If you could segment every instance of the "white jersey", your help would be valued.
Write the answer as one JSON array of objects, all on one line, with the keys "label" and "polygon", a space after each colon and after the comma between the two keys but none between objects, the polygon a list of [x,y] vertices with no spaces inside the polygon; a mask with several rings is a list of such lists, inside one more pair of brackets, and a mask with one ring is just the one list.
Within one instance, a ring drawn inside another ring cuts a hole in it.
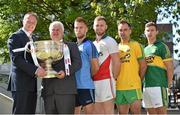
[{"label": "white jersey", "polygon": [[97,42],[98,41],[95,41],[93,42],[97,49],[99,54],[99,60],[100,66],[105,60],[105,58],[106,60],[108,56],[113,53],[117,53],[118,51],[118,45],[116,41],[111,37],[110,36],[106,36],[106,37]]},{"label": "white jersey", "polygon": [[98,42],[96,41],[93,42],[97,49],[99,56],[99,63],[100,67],[99,70],[93,77],[94,82],[95,86],[95,102],[104,102],[109,100],[115,98],[115,81],[112,75],[111,64],[111,54],[119,52],[118,51],[118,45],[116,41],[112,38],[109,36],[105,36],[99,41]]}]

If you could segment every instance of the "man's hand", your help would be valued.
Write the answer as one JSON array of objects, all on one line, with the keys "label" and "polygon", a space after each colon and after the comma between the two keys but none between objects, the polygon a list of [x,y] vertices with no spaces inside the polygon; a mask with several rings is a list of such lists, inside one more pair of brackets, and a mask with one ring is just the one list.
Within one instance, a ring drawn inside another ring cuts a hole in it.
[{"label": "man's hand", "polygon": [[39,67],[36,71],[36,73],[35,73],[38,77],[42,78],[47,75],[46,71],[44,71],[46,70],[41,67]]},{"label": "man's hand", "polygon": [[65,73],[62,69],[61,71],[59,71],[57,76],[60,80],[61,79],[65,77]]}]

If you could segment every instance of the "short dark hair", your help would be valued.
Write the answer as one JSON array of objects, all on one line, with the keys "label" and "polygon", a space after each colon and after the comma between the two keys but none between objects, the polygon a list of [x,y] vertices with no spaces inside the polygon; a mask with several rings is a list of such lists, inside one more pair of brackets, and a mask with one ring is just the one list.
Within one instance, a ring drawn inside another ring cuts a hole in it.
[{"label": "short dark hair", "polygon": [[132,28],[131,24],[127,21],[123,19],[121,21],[120,19],[117,23],[117,25],[123,24],[127,24],[130,29]]},{"label": "short dark hair", "polygon": [[157,31],[157,24],[155,22],[151,21],[145,24],[145,29],[147,27],[154,26],[156,29]]},{"label": "short dark hair", "polygon": [[77,17],[75,20],[75,22],[79,22],[84,23],[87,27],[87,23],[86,20],[82,17]]}]

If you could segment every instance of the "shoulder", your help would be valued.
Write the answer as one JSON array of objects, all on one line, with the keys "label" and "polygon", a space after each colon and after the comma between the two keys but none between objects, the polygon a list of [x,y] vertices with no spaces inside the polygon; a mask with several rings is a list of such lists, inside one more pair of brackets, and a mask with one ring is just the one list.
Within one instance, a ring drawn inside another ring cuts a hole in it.
[{"label": "shoulder", "polygon": [[76,43],[74,42],[64,41],[65,44],[70,45],[76,45]]},{"label": "shoulder", "polygon": [[21,29],[18,30],[12,34],[19,35],[25,35],[25,32]]},{"label": "shoulder", "polygon": [[85,45],[89,47],[90,46],[94,45],[92,41],[88,40],[87,39],[84,43]]},{"label": "shoulder", "polygon": [[142,44],[136,41],[132,40],[130,43],[132,44],[130,45],[136,48],[143,48]]},{"label": "shoulder", "polygon": [[110,36],[106,36],[105,39],[106,40],[111,41],[115,41],[115,39]]},{"label": "shoulder", "polygon": [[64,41],[65,44],[70,48],[78,47],[76,46],[78,45],[74,42],[70,42]]},{"label": "shoulder", "polygon": [[134,45],[142,45],[140,43],[134,40],[131,40],[131,43]]},{"label": "shoulder", "polygon": [[9,40],[19,40],[18,37],[19,39],[22,35],[24,33],[20,31],[22,30],[19,30],[15,32],[10,35]]},{"label": "shoulder", "polygon": [[106,36],[108,37],[104,38],[104,41],[110,45],[112,45],[110,44],[114,45],[116,44],[117,46],[117,43],[115,39],[110,36]]},{"label": "shoulder", "polygon": [[157,45],[160,47],[164,47],[163,48],[168,46],[164,43],[165,42],[160,41],[156,43],[158,44]]},{"label": "shoulder", "polygon": [[171,54],[170,55],[170,50],[168,46],[163,42],[160,42],[160,44],[159,51],[164,53],[165,56],[166,54],[169,58]]},{"label": "shoulder", "polygon": [[168,46],[162,41],[158,41],[154,43],[154,46],[156,46],[157,50],[162,51],[160,50],[164,51],[168,50]]}]

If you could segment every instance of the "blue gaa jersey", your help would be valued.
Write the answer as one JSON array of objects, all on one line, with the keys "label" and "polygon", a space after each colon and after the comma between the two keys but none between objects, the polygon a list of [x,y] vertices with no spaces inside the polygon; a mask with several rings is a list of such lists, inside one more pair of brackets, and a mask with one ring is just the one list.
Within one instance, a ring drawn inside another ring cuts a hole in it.
[{"label": "blue gaa jersey", "polygon": [[82,43],[78,46],[80,53],[82,62],[82,66],[80,70],[76,72],[75,76],[76,76],[77,89],[95,89],[93,79],[92,81],[91,68],[91,60],[94,58],[98,58],[98,53],[96,48],[92,42],[90,40],[84,39]]}]

